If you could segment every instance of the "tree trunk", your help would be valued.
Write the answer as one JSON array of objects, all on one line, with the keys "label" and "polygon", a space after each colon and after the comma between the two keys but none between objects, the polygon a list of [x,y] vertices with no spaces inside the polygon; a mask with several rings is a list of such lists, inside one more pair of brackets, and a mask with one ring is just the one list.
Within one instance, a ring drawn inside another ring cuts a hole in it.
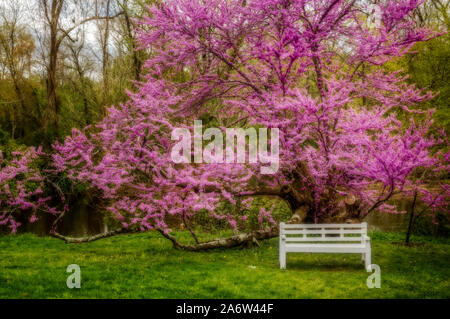
[{"label": "tree trunk", "polygon": [[[110,25],[109,24],[109,19],[105,20],[103,43],[102,44],[102,69],[103,99],[102,108],[104,115],[106,110],[105,106],[108,104],[109,88],[109,54],[108,50],[109,30]],[[106,16],[109,16],[110,12],[110,0],[106,1]]]},{"label": "tree trunk", "polygon": [[[52,126],[54,136],[57,136],[59,127],[58,118],[59,109],[57,95],[57,74],[56,76],[57,68],[57,60],[60,41],[58,39],[58,28],[59,14],[60,10],[52,9],[52,16],[49,22],[50,26],[50,37],[49,60],[47,67],[47,106],[44,115],[43,124],[45,143],[48,146],[51,141],[49,134],[49,127]],[[54,7],[57,4],[51,3]]]},{"label": "tree trunk", "polygon": [[[270,239],[278,236],[278,227],[274,227],[263,231],[254,231],[250,233],[240,234],[225,238],[216,239],[211,241],[189,245],[180,244],[173,235],[166,233],[162,230],[158,229],[156,230],[173,243],[174,248],[190,251],[200,251],[221,248],[229,248],[246,245],[251,245],[254,243],[258,244],[258,240]],[[62,235],[54,231],[50,233],[51,236],[63,240],[67,243],[79,243],[90,242],[104,238],[110,237],[121,234],[132,233],[136,231],[123,228],[120,229],[95,235],[76,238]]]},{"label": "tree trunk", "polygon": [[413,222],[414,218],[416,201],[417,197],[417,190],[414,194],[413,202],[412,205],[411,210],[408,227],[405,240],[405,244],[408,245],[409,245],[410,241],[410,237],[413,229]]},{"label": "tree trunk", "polygon": [[44,117],[44,125],[43,125],[46,136],[49,132],[49,128],[51,125],[55,135],[58,133],[58,124],[57,115],[59,110],[58,106],[56,88],[57,88],[56,79],[56,52],[55,56],[50,58],[50,62],[49,67],[47,81],[47,106],[46,111]]},{"label": "tree trunk", "polygon": [[210,241],[191,245],[187,245],[181,244],[177,241],[175,237],[163,231],[158,229],[159,232],[166,238],[170,240],[173,244],[174,248],[177,248],[189,251],[201,251],[213,249],[224,248],[229,248],[246,245],[251,245],[254,243],[258,243],[258,239],[259,240],[269,239],[278,236],[278,227],[273,227],[263,231],[254,231],[250,233],[246,233],[232,236],[230,237],[217,239]]},{"label": "tree trunk", "polygon": [[121,234],[129,233],[133,232],[127,229],[118,229],[120,230],[116,230],[98,234],[90,236],[80,237],[76,238],[62,235],[56,232],[52,232],[49,234],[53,237],[63,240],[67,243],[78,243],[78,244],[86,242],[90,242],[104,238],[106,238]]},{"label": "tree trunk", "polygon": [[133,58],[133,63],[135,76],[135,80],[138,81],[140,78],[141,67],[141,62],[139,58],[138,57],[138,53],[137,53],[135,40],[132,33],[132,29],[131,20],[128,13],[128,9],[125,1],[123,8],[124,16],[125,19],[128,36],[131,43],[131,51]]},{"label": "tree trunk", "polygon": [[[19,130],[20,130],[19,136],[22,137],[24,136],[25,127],[24,122],[24,115],[25,107],[24,98],[18,82],[16,78],[13,79],[16,94],[17,98],[19,101],[19,106],[17,110],[17,115],[15,119],[19,126]],[[13,134],[12,136],[13,140],[15,137]]]}]

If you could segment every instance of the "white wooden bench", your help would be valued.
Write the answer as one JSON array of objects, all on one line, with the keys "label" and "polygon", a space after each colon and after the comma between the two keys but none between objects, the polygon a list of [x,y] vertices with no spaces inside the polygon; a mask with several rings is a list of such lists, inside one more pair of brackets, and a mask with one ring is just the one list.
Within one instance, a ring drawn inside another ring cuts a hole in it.
[{"label": "white wooden bench", "polygon": [[279,253],[280,269],[286,269],[286,254],[295,252],[299,253],[303,252],[314,253],[352,253],[361,254],[366,270],[370,272],[371,258],[371,250],[370,239],[367,235],[367,223],[358,224],[290,224],[280,223],[279,244]]}]

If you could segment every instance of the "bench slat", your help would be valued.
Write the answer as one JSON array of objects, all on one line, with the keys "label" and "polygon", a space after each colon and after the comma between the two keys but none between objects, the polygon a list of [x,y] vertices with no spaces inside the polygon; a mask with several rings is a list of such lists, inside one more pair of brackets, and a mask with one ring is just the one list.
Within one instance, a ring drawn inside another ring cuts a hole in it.
[{"label": "bench slat", "polygon": [[362,237],[312,237],[286,237],[286,242],[360,242],[362,241]]},{"label": "bench slat", "polygon": [[305,229],[301,230],[282,230],[282,234],[288,234],[292,235],[297,234],[335,234],[340,235],[341,233],[346,234],[366,234],[367,230],[365,229],[350,229],[352,230],[342,229],[344,230],[338,229],[334,230],[326,229],[321,230],[315,229]]},{"label": "bench slat", "polygon": [[358,244],[334,245],[322,245],[318,244],[309,246],[305,245],[300,245],[290,244],[285,246],[285,252],[303,252],[326,253],[364,253],[366,248],[362,245]]},{"label": "bench slat", "polygon": [[311,229],[318,228],[367,228],[366,224],[283,224],[285,225],[281,225],[283,230],[284,229],[297,229],[302,228],[300,229],[309,228],[313,228]]}]

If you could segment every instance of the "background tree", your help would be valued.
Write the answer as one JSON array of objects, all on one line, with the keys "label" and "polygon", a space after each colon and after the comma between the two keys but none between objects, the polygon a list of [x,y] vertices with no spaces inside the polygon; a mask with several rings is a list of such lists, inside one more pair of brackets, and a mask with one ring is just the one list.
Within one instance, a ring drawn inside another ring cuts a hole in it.
[{"label": "background tree", "polygon": [[19,22],[23,17],[22,11],[23,9],[19,4],[12,1],[4,3],[0,11],[0,63],[5,67],[12,82],[15,94],[15,98],[16,102],[10,103],[12,107],[11,114],[11,138],[24,137],[25,123],[24,117],[27,109],[23,89],[26,74],[30,74],[33,61],[32,54],[35,48],[34,40],[23,25]]},{"label": "background tree", "polygon": [[450,54],[450,36],[447,31],[449,30],[450,24],[448,16],[450,1],[432,0],[424,2],[411,13],[412,18],[417,27],[426,27],[445,34],[426,42],[416,44],[410,54],[392,62],[389,68],[391,70],[400,70],[409,76],[408,83],[414,83],[420,88],[427,88],[436,93],[435,97],[419,105],[423,110],[435,108],[436,129],[444,127],[448,135],[449,129],[449,106],[450,94],[448,84],[450,80],[449,76]]},{"label": "background tree", "polygon": [[85,31],[82,27],[77,36],[78,41],[73,43],[72,42],[65,44],[65,50],[68,51],[68,57],[64,66],[66,70],[73,71],[68,73],[66,78],[70,81],[72,86],[80,96],[82,100],[82,105],[83,121],[81,121],[80,126],[93,124],[93,119],[98,117],[98,113],[102,113],[97,109],[100,103],[97,100],[95,92],[92,89],[92,82],[89,75],[95,71],[94,62],[86,53],[87,49],[85,43]]},{"label": "background tree", "polygon": [[[57,89],[58,83],[57,74],[58,56],[61,45],[64,40],[75,41],[71,38],[70,33],[83,24],[95,20],[109,20],[119,15],[120,12],[110,15],[108,10],[107,15],[102,15],[97,11],[92,13],[89,6],[81,6],[81,2],[71,2],[67,0],[40,0],[39,12],[42,18],[41,21],[43,24],[45,32],[41,39],[41,44],[43,47],[43,58],[46,62],[45,65],[47,73],[47,105],[42,124],[46,137],[49,133],[49,125],[51,125],[53,133],[58,135],[58,128],[60,107],[60,103],[57,96]],[[66,20],[71,20],[71,23],[67,23]]]}]

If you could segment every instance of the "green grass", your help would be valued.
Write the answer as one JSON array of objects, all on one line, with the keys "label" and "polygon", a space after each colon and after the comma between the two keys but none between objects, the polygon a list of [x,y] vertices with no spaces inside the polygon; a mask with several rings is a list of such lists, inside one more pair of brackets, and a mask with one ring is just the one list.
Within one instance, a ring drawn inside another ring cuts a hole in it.
[{"label": "green grass", "polygon": [[[381,266],[381,289],[369,289],[366,285],[367,274],[362,266],[359,255],[339,254],[289,254],[287,261],[287,270],[280,270],[278,264],[278,239],[262,242],[259,248],[241,248],[203,252],[188,252],[173,249],[169,242],[155,232],[141,234],[123,235],[84,244],[66,244],[58,239],[37,237],[30,234],[6,236],[0,236],[0,298],[450,298],[450,240],[432,240],[422,237],[413,239],[424,244],[413,248],[392,244],[403,239],[403,235],[372,233],[372,261]],[[81,268],[81,289],[67,289],[66,284],[67,275],[66,269],[69,264],[78,264]],[[177,234],[182,237],[187,234]]]}]

